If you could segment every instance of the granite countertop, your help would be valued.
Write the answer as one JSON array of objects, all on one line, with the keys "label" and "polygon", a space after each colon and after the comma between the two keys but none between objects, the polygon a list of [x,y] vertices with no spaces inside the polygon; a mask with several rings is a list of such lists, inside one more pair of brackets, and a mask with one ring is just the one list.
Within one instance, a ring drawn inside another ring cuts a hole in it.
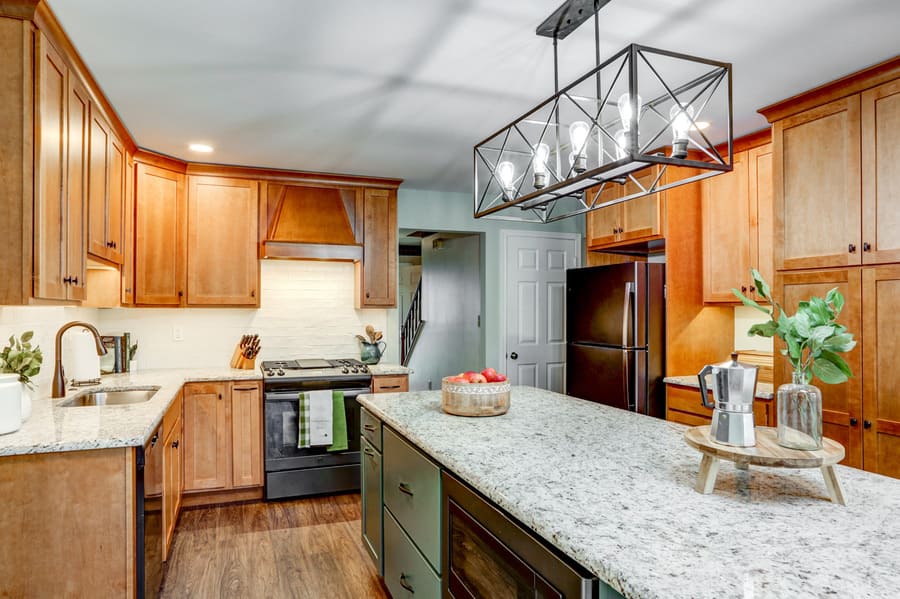
[{"label": "granite countertop", "polygon": [[[686,376],[669,376],[664,378],[663,381],[668,384],[691,387],[699,389],[699,382],[696,374]],[[759,399],[774,399],[774,385],[771,383],[761,382],[757,382],[755,397]]]},{"label": "granite countertop", "polygon": [[412,369],[398,364],[380,363],[373,365],[369,365],[369,370],[372,374],[377,376],[386,375],[403,375],[412,373]]},{"label": "granite countertop", "polygon": [[714,493],[705,496],[693,490],[701,456],[683,441],[684,426],[533,388],[513,387],[509,413],[492,418],[463,418],[440,412],[440,391],[360,396],[362,405],[538,534],[628,598],[752,599],[833,597],[852,598],[896,597],[900,578],[900,480],[841,466],[836,467],[849,501],[847,507],[830,503],[820,470],[791,470],[753,467],[744,472],[723,461]]},{"label": "granite countertop", "polygon": [[[203,369],[185,369],[151,370],[123,374],[103,376],[100,385],[67,390],[67,398],[55,399],[44,397],[34,399],[31,416],[18,431],[0,436],[0,456],[136,446],[143,445],[158,425],[184,383],[204,381],[262,380],[259,369],[245,370],[225,368],[207,368]],[[60,404],[82,391],[101,388],[107,390],[147,386],[160,387],[159,391],[147,402],[137,404],[109,406],[64,407]]]}]

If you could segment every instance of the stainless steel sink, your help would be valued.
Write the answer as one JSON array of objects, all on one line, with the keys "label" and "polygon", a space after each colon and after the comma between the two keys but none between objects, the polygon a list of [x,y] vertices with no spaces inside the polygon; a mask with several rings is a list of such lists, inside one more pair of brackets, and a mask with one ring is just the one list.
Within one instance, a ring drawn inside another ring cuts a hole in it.
[{"label": "stainless steel sink", "polygon": [[145,388],[120,389],[102,390],[104,389],[90,391],[79,394],[61,404],[62,407],[69,407],[125,405],[141,403],[145,402],[151,399],[159,389],[159,387],[147,387]]}]

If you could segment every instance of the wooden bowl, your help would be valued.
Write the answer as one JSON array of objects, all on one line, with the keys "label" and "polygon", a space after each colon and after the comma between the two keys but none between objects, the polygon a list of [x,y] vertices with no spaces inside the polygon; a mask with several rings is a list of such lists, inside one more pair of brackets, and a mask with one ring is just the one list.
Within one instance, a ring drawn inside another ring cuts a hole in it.
[{"label": "wooden bowl", "polygon": [[444,412],[455,415],[477,417],[504,415],[508,411],[510,403],[510,385],[508,381],[493,383],[473,383],[465,384],[448,382],[446,376],[442,381],[442,394],[441,407]]}]

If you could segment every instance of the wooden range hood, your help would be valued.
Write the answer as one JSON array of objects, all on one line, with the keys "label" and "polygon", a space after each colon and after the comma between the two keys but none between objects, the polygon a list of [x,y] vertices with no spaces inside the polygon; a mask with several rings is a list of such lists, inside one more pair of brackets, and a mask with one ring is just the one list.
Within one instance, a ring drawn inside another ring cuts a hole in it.
[{"label": "wooden range hood", "polygon": [[341,187],[316,187],[297,185],[268,183],[266,191],[266,227],[264,239],[261,245],[261,258],[349,261],[360,261],[363,257],[363,194],[361,188]]}]

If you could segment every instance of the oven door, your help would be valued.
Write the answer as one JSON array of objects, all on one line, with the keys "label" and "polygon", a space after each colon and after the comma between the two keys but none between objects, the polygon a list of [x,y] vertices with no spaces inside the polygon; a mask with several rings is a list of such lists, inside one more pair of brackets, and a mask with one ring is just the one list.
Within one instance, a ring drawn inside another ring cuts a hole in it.
[{"label": "oven door", "polygon": [[356,397],[371,391],[367,388],[337,389],[343,392],[348,436],[348,450],[329,453],[325,446],[301,449],[297,447],[298,441],[298,391],[269,391],[264,394],[265,440],[265,471],[271,472],[360,463],[360,409]]}]

